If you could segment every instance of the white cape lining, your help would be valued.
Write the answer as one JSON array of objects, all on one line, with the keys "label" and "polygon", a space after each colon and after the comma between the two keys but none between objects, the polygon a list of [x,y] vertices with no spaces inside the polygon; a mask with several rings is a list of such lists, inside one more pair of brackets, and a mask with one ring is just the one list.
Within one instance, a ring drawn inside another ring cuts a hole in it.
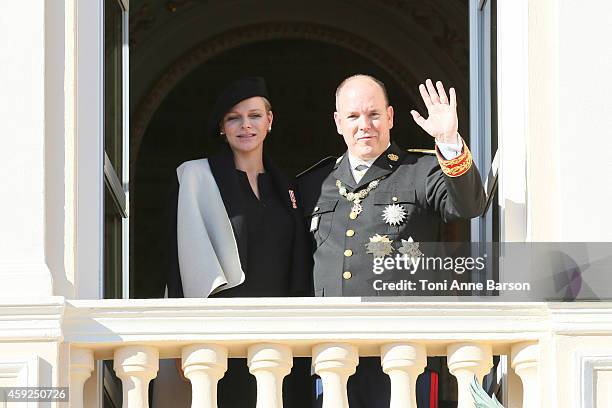
[{"label": "white cape lining", "polygon": [[180,184],[177,213],[177,233],[178,255],[184,298],[196,298],[207,297],[211,294],[240,285],[246,279],[241,265],[237,245],[231,224],[219,190],[206,158],[183,163],[177,169],[178,180]]}]

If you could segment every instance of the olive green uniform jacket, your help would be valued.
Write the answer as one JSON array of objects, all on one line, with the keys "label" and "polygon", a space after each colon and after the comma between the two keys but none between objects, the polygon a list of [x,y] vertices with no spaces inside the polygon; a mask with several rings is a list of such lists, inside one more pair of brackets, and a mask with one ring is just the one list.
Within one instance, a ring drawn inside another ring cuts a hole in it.
[{"label": "olive green uniform jacket", "polygon": [[[377,296],[382,294],[375,290],[373,282],[381,277],[373,272],[373,255],[366,246],[376,234],[387,237],[393,250],[391,256],[395,255],[404,240],[411,238],[417,242],[434,242],[439,240],[441,226],[445,222],[461,218],[471,218],[481,215],[485,205],[485,195],[478,170],[474,164],[463,176],[449,177],[443,173],[435,156],[419,153],[408,153],[392,143],[385,153],[380,155],[357,184],[354,180],[346,153],[337,160],[325,160],[298,176],[298,184],[302,199],[306,226],[311,232],[314,263],[314,287],[316,296]],[[354,220],[350,215],[353,204],[339,194],[338,179],[348,192],[357,192],[365,188],[374,180],[379,180],[379,184],[361,201],[362,211]],[[383,219],[383,211],[393,205],[402,207],[406,217],[397,225],[392,225]]]}]

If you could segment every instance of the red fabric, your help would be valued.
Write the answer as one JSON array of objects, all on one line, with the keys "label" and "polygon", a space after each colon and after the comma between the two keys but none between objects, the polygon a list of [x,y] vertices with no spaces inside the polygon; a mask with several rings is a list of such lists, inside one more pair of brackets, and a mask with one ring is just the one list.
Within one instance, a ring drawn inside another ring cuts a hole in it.
[{"label": "red fabric", "polygon": [[428,408],[438,408],[438,373],[433,371],[431,373],[430,371],[431,378],[430,376],[431,381],[430,386],[430,397],[429,399],[430,403],[430,407]]}]

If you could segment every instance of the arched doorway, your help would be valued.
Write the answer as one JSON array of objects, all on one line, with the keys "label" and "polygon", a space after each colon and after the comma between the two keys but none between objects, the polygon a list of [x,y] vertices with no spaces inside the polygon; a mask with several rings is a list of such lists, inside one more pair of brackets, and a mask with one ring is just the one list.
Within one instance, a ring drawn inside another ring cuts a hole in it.
[{"label": "arched doorway", "polygon": [[327,155],[340,155],[345,149],[341,136],[337,134],[333,120],[335,86],[348,75],[361,72],[372,74],[387,84],[391,100],[398,114],[393,133],[394,139],[402,146],[431,147],[431,139],[416,126],[409,115],[410,107],[419,106],[414,96],[402,91],[402,86],[380,65],[355,52],[336,45],[305,39],[278,39],[259,42],[230,49],[202,63],[175,85],[156,110],[143,134],[134,173],[135,239],[136,287],[142,297],[156,297],[163,293],[161,278],[165,264],[166,232],[164,223],[167,200],[163,199],[178,165],[187,160],[204,157],[218,149],[220,140],[204,138],[207,115],[219,91],[228,83],[237,78],[252,75],[261,75],[267,80],[275,118],[273,130],[266,142],[266,150],[289,177],[293,176]]}]

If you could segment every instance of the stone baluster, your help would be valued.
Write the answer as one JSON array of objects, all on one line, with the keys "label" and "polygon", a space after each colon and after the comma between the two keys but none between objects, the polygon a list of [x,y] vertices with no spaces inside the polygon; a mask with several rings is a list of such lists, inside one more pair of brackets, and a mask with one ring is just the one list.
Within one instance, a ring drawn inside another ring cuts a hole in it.
[{"label": "stone baluster", "polygon": [[475,376],[481,384],[484,375],[488,374],[493,365],[492,358],[492,350],[490,344],[474,343],[456,343],[448,346],[447,351],[449,372],[456,377],[458,385],[458,403],[457,408],[474,408],[475,406],[470,389],[470,384]]},{"label": "stone baluster", "polygon": [[523,387],[523,399],[522,408],[534,408],[540,406],[539,389],[540,391],[538,369],[539,355],[540,349],[537,342],[523,342],[511,346],[511,365],[515,372],[521,379]]},{"label": "stone baluster", "polygon": [[219,381],[227,370],[227,364],[228,352],[226,348],[216,345],[193,345],[182,348],[182,366],[185,377],[190,380],[192,388],[192,407],[196,408],[217,408],[217,386]]},{"label": "stone baluster", "polygon": [[391,391],[390,408],[416,408],[416,382],[418,375],[422,373],[427,363],[427,355],[425,347],[423,345],[407,343],[394,343],[385,345],[381,347],[381,358],[383,371],[390,376],[391,384]]},{"label": "stone baluster", "polygon": [[148,400],[149,382],[156,377],[159,367],[159,354],[156,348],[148,346],[125,346],[115,350],[114,357],[114,369],[118,378],[122,379],[123,393],[123,401],[122,406],[125,408],[148,408]]},{"label": "stone baluster", "polygon": [[74,347],[70,351],[70,388],[69,390],[70,408],[83,408],[84,404],[83,395],[84,385],[94,369],[94,362],[93,351],[91,350]]},{"label": "stone baluster", "polygon": [[286,375],[290,373],[293,363],[292,351],[289,346],[273,344],[257,344],[248,348],[248,365],[251,373],[256,377],[257,383],[257,401],[256,408],[283,408],[282,390],[283,380]]},{"label": "stone baluster", "polygon": [[349,376],[355,373],[358,362],[358,349],[352,345],[339,343],[330,343],[314,346],[312,352],[312,359],[316,374],[320,375],[323,385],[323,403],[322,408],[348,408],[347,382]]}]

